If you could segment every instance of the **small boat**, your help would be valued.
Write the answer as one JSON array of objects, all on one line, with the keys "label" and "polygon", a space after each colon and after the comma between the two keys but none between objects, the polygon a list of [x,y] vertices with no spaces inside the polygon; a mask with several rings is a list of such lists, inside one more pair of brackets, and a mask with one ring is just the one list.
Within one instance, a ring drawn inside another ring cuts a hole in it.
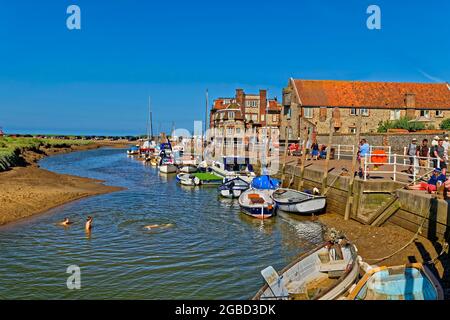
[{"label": "small boat", "polygon": [[239,198],[240,195],[250,187],[250,184],[246,181],[238,177],[239,178],[235,178],[228,180],[220,186],[218,188],[219,191],[221,196],[227,198]]},{"label": "small boat", "polygon": [[338,242],[328,242],[317,247],[311,251],[301,255],[279,273],[278,273],[270,266],[260,272],[266,281],[266,283],[257,293],[253,298],[255,300],[334,300],[343,296],[356,281],[359,274],[359,261],[356,247],[352,244],[341,240]]},{"label": "small boat", "polygon": [[214,174],[206,172],[207,173],[193,173],[192,176],[194,177],[194,181],[195,185],[221,185],[223,182],[223,178]]},{"label": "small boat", "polygon": [[242,193],[239,198],[239,204],[242,211],[246,214],[255,218],[262,219],[267,219],[272,217],[275,213],[275,205],[271,197],[272,190],[263,190],[251,188]]},{"label": "small boat", "polygon": [[195,183],[196,182],[195,178],[196,177],[191,174],[187,173],[179,173],[181,174],[177,174],[176,180],[181,184],[187,186],[193,186],[200,185]]},{"label": "small boat", "polygon": [[131,148],[127,150],[127,155],[138,155],[139,153],[139,148],[138,146],[135,146],[131,147]]},{"label": "small boat", "polygon": [[152,157],[150,160],[150,164],[153,166],[158,166],[158,165],[160,161],[161,160],[156,157]]},{"label": "small boat", "polygon": [[443,290],[438,280],[429,269],[425,265],[418,263],[391,267],[376,267],[369,270],[367,272],[357,284],[355,288],[350,293],[347,298],[349,300],[444,300],[444,295]]},{"label": "small boat", "polygon": [[197,166],[193,165],[183,165],[182,167],[181,165],[180,172],[183,173],[193,173],[197,172]]},{"label": "small boat", "polygon": [[325,208],[326,204],[326,197],[313,195],[307,193],[289,189],[280,188],[272,194],[272,198],[276,204],[277,208],[283,211],[293,213],[305,215],[323,212]]},{"label": "small boat", "polygon": [[173,162],[173,159],[169,157],[164,157],[166,158],[162,158],[160,162],[159,167],[160,172],[165,173],[175,173],[177,172],[177,168]]}]

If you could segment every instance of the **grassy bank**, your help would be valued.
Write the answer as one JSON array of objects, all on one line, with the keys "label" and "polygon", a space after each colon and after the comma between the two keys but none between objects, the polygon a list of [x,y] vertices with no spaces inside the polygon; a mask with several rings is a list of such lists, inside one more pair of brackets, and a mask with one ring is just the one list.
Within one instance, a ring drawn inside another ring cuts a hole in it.
[{"label": "grassy bank", "polygon": [[21,165],[23,164],[23,159],[20,155],[25,151],[29,151],[42,152],[40,148],[69,148],[76,145],[76,146],[85,145],[92,143],[91,141],[79,140],[48,139],[47,139],[16,137],[0,137],[0,172],[8,169],[14,166]]}]

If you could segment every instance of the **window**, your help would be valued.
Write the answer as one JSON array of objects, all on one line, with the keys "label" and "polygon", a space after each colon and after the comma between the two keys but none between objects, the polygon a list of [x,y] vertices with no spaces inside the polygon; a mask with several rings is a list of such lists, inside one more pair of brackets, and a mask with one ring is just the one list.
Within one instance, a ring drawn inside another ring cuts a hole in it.
[{"label": "window", "polygon": [[235,116],[235,113],[233,112],[228,112],[228,118],[231,120],[233,120]]},{"label": "window", "polygon": [[248,121],[252,120],[251,119],[251,115],[249,114],[245,114],[245,119]]},{"label": "window", "polygon": [[430,111],[428,110],[422,110],[421,109],[420,114],[421,117],[430,118]]},{"label": "window", "polygon": [[362,116],[369,116],[369,110],[366,108],[361,108],[360,111]]},{"label": "window", "polygon": [[240,134],[241,132],[241,128],[236,128],[236,134]]},{"label": "window", "polygon": [[286,117],[288,121],[291,117],[291,107],[287,106],[285,106],[284,109],[284,114]]},{"label": "window", "polygon": [[232,135],[233,133],[233,128],[232,127],[228,127],[227,130],[227,135]]},{"label": "window", "polygon": [[251,115],[251,119],[253,122],[257,122],[258,120],[258,115],[257,114],[253,114]]},{"label": "window", "polygon": [[436,110],[435,112],[435,116],[438,117],[444,117],[444,114],[442,110]]},{"label": "window", "polygon": [[304,117],[307,118],[312,118],[313,116],[313,108],[305,108],[303,109],[304,111]]},{"label": "window", "polygon": [[278,120],[277,119],[277,115],[275,114],[272,115],[272,120],[273,122],[277,122]]},{"label": "window", "polygon": [[254,100],[248,100],[250,101],[246,101],[246,106],[249,107],[258,107],[259,103],[258,102],[260,101]]},{"label": "window", "polygon": [[401,114],[401,110],[397,109],[393,110],[391,110],[390,113],[390,120],[396,120],[400,119]]},{"label": "window", "polygon": [[353,134],[357,133],[356,132],[356,128],[349,128],[349,132]]},{"label": "window", "polygon": [[355,116],[358,114],[357,111],[357,109],[355,108],[351,108],[350,113],[350,115]]},{"label": "window", "polygon": [[261,115],[261,122],[265,121],[265,115],[263,115],[265,114]]}]

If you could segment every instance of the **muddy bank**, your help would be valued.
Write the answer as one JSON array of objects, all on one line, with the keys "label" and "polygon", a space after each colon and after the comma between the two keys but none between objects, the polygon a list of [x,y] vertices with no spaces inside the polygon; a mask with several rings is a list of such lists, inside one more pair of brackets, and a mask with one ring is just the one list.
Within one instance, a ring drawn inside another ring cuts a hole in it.
[{"label": "muddy bank", "polygon": [[[55,173],[39,168],[37,162],[44,157],[69,152],[93,149],[111,145],[109,143],[97,143],[79,146],[74,146],[67,148],[52,148],[48,149],[42,148],[37,151],[26,151],[21,154],[21,166],[13,167],[8,171],[0,172],[0,225],[2,225],[40,213],[69,202],[86,197],[118,191],[123,189],[119,187],[106,186],[101,181],[93,179]],[[123,147],[126,145],[116,144],[111,146]]]},{"label": "muddy bank", "polygon": [[415,241],[409,245],[402,251],[387,259],[379,262],[377,260],[388,256],[402,248],[406,244],[411,241],[415,234],[398,226],[387,223],[381,227],[377,227],[365,225],[353,220],[345,221],[342,215],[330,213],[318,216],[318,220],[329,228],[334,228],[343,232],[357,247],[360,255],[367,263],[381,265],[391,266],[417,262],[423,263],[432,260],[439,256],[433,264],[427,264],[439,277],[448,297],[449,297],[450,279],[450,260],[447,253],[440,255],[442,247],[438,243],[434,243],[427,239],[419,235]]}]

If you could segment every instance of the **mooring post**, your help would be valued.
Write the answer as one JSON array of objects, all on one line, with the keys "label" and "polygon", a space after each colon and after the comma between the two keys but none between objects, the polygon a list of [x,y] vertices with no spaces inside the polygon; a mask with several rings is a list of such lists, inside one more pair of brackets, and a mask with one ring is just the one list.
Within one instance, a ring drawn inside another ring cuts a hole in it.
[{"label": "mooring post", "polygon": [[308,127],[305,125],[303,137],[302,150],[302,155],[300,171],[300,180],[298,188],[298,190],[302,190],[303,189],[304,181],[304,174],[306,158],[306,149],[307,141],[309,138],[308,131]]},{"label": "mooring post", "polygon": [[331,149],[333,134],[333,128],[334,130],[333,122],[333,118],[331,115],[330,119],[329,132],[328,143],[327,147],[328,149],[326,155],[326,159],[325,163],[324,172],[322,180],[322,194],[324,194],[327,186],[328,172],[329,164],[331,153]]},{"label": "mooring post", "polygon": [[345,212],[344,219],[349,221],[351,205],[353,204],[353,188],[355,176],[355,172],[357,159],[359,148],[360,134],[362,122],[362,118],[361,114],[357,114],[357,123],[354,148],[352,163],[350,174],[350,180],[348,188],[348,192]]},{"label": "mooring post", "polygon": [[288,130],[286,125],[285,132],[285,137],[284,142],[285,148],[284,153],[284,157],[282,170],[281,185],[283,186],[285,178],[285,171],[287,158],[288,142],[288,135],[287,137]]}]

